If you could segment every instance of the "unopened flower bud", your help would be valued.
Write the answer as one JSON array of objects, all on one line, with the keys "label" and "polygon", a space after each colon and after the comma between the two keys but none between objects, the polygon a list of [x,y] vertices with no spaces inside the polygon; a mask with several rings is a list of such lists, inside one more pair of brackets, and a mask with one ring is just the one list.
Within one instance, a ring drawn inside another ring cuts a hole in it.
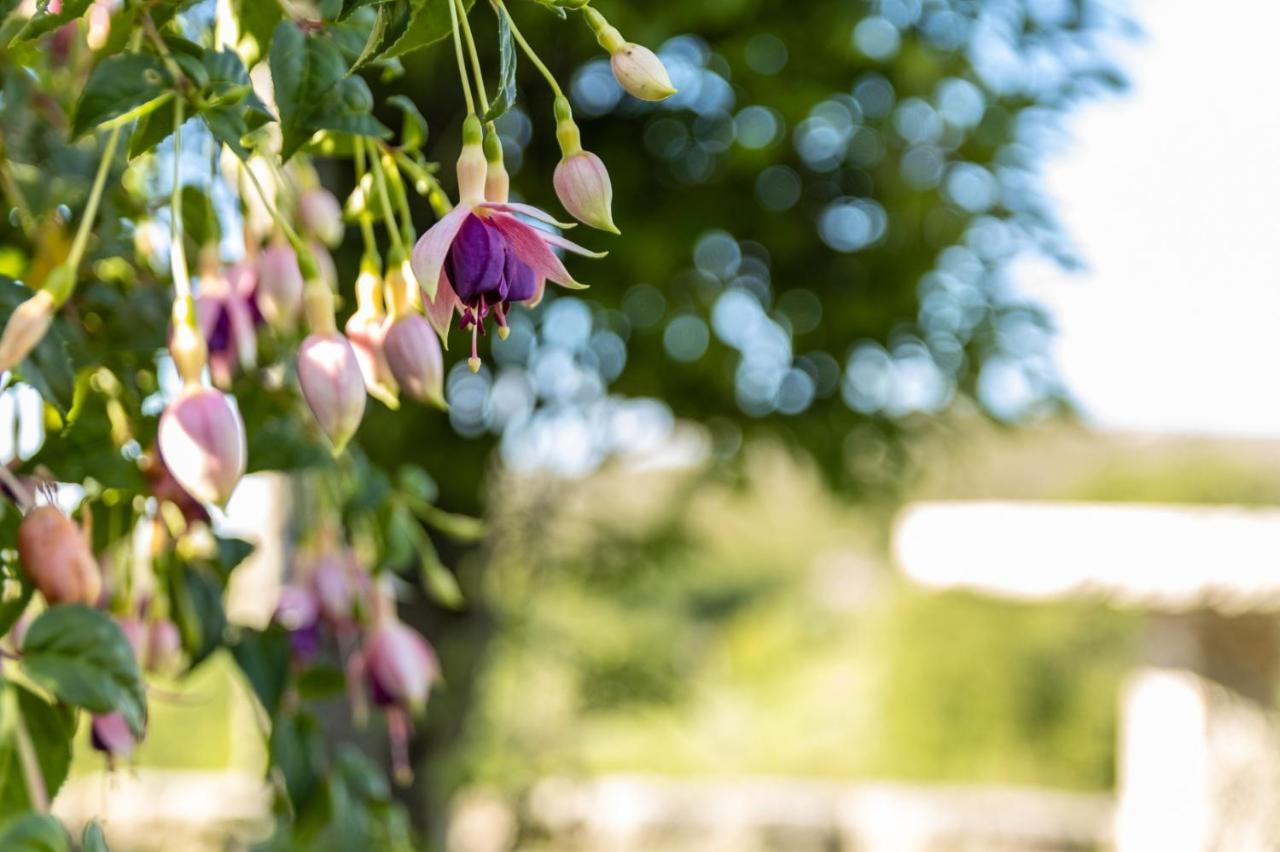
[{"label": "unopened flower bud", "polygon": [[293,324],[300,310],[305,282],[299,266],[297,255],[290,246],[282,242],[275,242],[263,250],[258,259],[258,284],[255,296],[259,311],[268,322],[277,327],[287,327]]},{"label": "unopened flower bud", "polygon": [[438,338],[424,317],[417,313],[406,313],[394,321],[387,333],[384,343],[384,353],[392,373],[403,392],[416,400],[444,407],[443,390],[443,355]]},{"label": "unopened flower bud", "polygon": [[46,290],[39,290],[19,305],[10,316],[0,337],[0,372],[11,370],[27,357],[43,338],[52,322],[55,306],[52,296]]},{"label": "unopened flower bud", "polygon": [[383,281],[371,266],[361,270],[356,283],[357,309],[346,322],[345,332],[356,356],[368,393],[393,409],[398,407],[398,386],[385,357],[384,348],[385,339],[391,323],[384,310],[382,296]]},{"label": "unopened flower bud", "polygon": [[611,209],[613,193],[610,177],[603,161],[595,153],[580,150],[562,159],[555,171],[553,181],[557,195],[565,209],[577,220],[591,227],[615,234],[621,233],[614,223]]},{"label": "unopened flower bud", "polygon": [[28,512],[19,525],[17,547],[23,570],[51,606],[64,603],[96,605],[102,590],[101,572],[84,534],[59,508],[49,505],[41,505]]},{"label": "unopened flower bud", "polygon": [[677,93],[662,61],[649,48],[633,43],[626,43],[612,53],[611,66],[615,77],[624,90],[636,98],[647,101],[662,101]]},{"label": "unopened flower bud", "polygon": [[439,666],[432,648],[418,633],[393,617],[383,620],[371,629],[366,639],[362,653],[363,665],[372,698],[378,706],[404,709],[416,714],[421,712],[427,702],[432,684],[439,674]]},{"label": "unopened flower bud", "polygon": [[117,712],[92,716],[91,733],[91,741],[94,748],[105,753],[109,762],[113,765],[116,760],[128,760],[138,743],[137,737],[133,734],[123,716]]},{"label": "unopened flower bud", "polygon": [[337,247],[342,241],[345,231],[341,206],[333,194],[324,188],[314,187],[301,193],[298,204],[299,221],[303,228],[331,248]]},{"label": "unopened flower bud", "polygon": [[295,656],[304,660],[312,658],[319,652],[321,642],[319,618],[319,605],[313,590],[308,587],[290,584],[282,587],[280,598],[272,619],[290,633],[291,649]]},{"label": "unopened flower bud", "polygon": [[174,674],[181,663],[182,645],[181,634],[176,624],[168,619],[156,619],[150,623],[147,630],[144,663],[146,671],[168,674]]},{"label": "unopened flower bud", "polygon": [[345,337],[335,331],[326,334],[313,333],[306,338],[300,347],[297,363],[297,374],[304,398],[322,430],[332,442],[335,453],[341,452],[358,428],[363,417],[367,394],[359,363],[351,345]]},{"label": "unopened flower bud", "polygon": [[147,626],[138,618],[131,616],[115,618],[116,622],[131,648],[135,657],[141,666],[146,657],[147,633]]},{"label": "unopened flower bud", "polygon": [[214,389],[195,386],[188,388],[169,404],[161,418],[158,430],[157,445],[164,462],[176,481],[196,499],[221,505],[225,504],[245,470],[247,451],[243,419],[228,397]]},{"label": "unopened flower bud", "polygon": [[320,613],[328,623],[340,626],[350,624],[356,616],[356,608],[366,593],[369,577],[362,570],[352,552],[326,554],[312,566],[309,580],[319,606]]}]

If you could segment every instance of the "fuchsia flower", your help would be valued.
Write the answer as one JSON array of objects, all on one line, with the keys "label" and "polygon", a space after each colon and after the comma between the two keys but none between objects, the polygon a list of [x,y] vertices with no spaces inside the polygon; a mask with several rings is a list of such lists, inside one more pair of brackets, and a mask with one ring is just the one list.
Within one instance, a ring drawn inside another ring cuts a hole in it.
[{"label": "fuchsia flower", "polygon": [[561,249],[588,256],[600,256],[562,237],[536,228],[517,218],[517,214],[551,225],[560,225],[537,207],[484,200],[487,163],[482,149],[480,123],[473,115],[464,127],[464,147],[458,162],[459,205],[420,237],[413,251],[412,270],[429,297],[428,319],[443,338],[455,309],[461,313],[461,327],[472,332],[470,367],[478,371],[477,335],[484,332],[486,319],[492,313],[499,328],[505,328],[507,312],[513,302],[537,304],[547,281],[572,289],[586,288],[571,276],[553,249]]},{"label": "fuchsia flower", "polygon": [[167,407],[161,417],[157,435],[157,446],[164,463],[178,484],[196,499],[221,505],[225,504],[245,470],[247,458],[247,447],[244,423],[229,397],[211,388],[192,386],[185,389]]},{"label": "fuchsia flower", "polygon": [[94,748],[106,754],[109,765],[113,768],[116,760],[129,758],[137,745],[138,740],[129,728],[123,716],[119,712],[92,716],[91,733],[91,741]]},{"label": "fuchsia flower", "polygon": [[256,302],[257,272],[249,263],[237,263],[224,272],[217,272],[202,277],[198,296],[195,301],[200,330],[208,346],[209,366],[214,383],[223,387],[229,386],[234,368],[250,369],[256,364],[257,350],[257,327],[264,321]]}]

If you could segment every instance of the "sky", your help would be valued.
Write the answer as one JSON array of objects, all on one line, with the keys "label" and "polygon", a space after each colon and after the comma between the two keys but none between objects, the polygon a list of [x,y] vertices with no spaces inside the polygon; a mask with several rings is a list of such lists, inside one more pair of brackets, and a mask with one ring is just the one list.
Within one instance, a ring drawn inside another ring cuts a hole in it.
[{"label": "sky", "polygon": [[1055,344],[1060,371],[1086,419],[1102,428],[1240,436],[1280,436],[1280,100],[1273,95],[1280,71],[1275,35],[1280,29],[1280,4],[1269,0],[1225,0],[1220,5],[1194,0],[1131,0],[1131,10],[1145,34],[1124,53],[1131,91],[1083,107],[1067,122],[1074,141],[1046,167],[1047,187],[1087,267],[1077,276],[1032,260],[1016,270],[1020,286],[1049,308],[1059,330]]}]

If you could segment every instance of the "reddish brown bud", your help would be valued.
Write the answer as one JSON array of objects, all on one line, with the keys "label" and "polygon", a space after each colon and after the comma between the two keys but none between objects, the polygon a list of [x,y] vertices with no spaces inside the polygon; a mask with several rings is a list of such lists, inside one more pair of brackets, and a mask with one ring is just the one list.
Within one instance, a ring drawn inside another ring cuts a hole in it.
[{"label": "reddish brown bud", "polygon": [[81,530],[55,506],[43,505],[30,510],[18,529],[18,551],[23,570],[50,605],[66,603],[96,604],[103,588],[100,569]]}]

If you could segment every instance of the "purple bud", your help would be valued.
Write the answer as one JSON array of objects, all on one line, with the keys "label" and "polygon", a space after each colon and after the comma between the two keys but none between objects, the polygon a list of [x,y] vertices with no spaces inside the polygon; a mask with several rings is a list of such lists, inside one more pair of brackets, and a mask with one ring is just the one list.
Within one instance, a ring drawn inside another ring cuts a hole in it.
[{"label": "purple bud", "polygon": [[145,667],[149,672],[172,673],[176,671],[181,661],[182,641],[178,626],[170,619],[158,619],[151,622],[147,629]]},{"label": "purple bud", "polygon": [[323,188],[316,187],[303,192],[299,198],[298,207],[299,221],[303,228],[329,247],[337,247],[342,241],[345,230],[341,206],[333,194]]},{"label": "purple bud", "polygon": [[661,60],[649,48],[633,43],[627,43],[612,52],[611,66],[615,77],[624,90],[636,98],[647,101],[662,101],[677,93],[666,69]]},{"label": "purple bud", "polygon": [[92,716],[91,733],[91,741],[94,748],[105,753],[110,763],[118,759],[127,759],[132,753],[138,742],[122,715],[118,713]]},{"label": "purple bud", "polygon": [[164,462],[178,484],[196,499],[221,505],[225,504],[245,470],[247,451],[243,420],[229,397],[211,388],[191,387],[169,404],[160,420],[157,439],[158,448]]},{"label": "purple bud", "polygon": [[282,241],[266,246],[258,258],[258,283],[255,297],[259,311],[268,322],[278,327],[289,326],[294,322],[301,307],[304,283],[297,256],[293,249]]},{"label": "purple bud", "polygon": [[435,655],[429,644],[416,632],[394,618],[388,618],[373,627],[367,636],[362,652],[364,668],[374,702],[380,706],[404,708],[414,713],[421,713],[428,699],[432,682],[439,676],[439,666]]},{"label": "purple bud", "polygon": [[438,338],[424,317],[416,313],[408,313],[396,319],[387,333],[384,343],[384,352],[391,371],[402,390],[412,398],[422,402],[443,406],[443,356]]},{"label": "purple bud", "polygon": [[347,339],[337,332],[326,334],[313,334],[308,336],[300,347],[297,364],[297,372],[304,398],[321,428],[332,442],[335,453],[340,452],[357,430],[363,417],[367,395],[364,382],[355,353]]},{"label": "purple bud", "polygon": [[615,234],[620,233],[613,220],[611,208],[613,196],[611,181],[605,164],[598,156],[590,152],[581,150],[562,159],[555,171],[553,181],[556,192],[564,208],[575,218],[588,226]]}]

